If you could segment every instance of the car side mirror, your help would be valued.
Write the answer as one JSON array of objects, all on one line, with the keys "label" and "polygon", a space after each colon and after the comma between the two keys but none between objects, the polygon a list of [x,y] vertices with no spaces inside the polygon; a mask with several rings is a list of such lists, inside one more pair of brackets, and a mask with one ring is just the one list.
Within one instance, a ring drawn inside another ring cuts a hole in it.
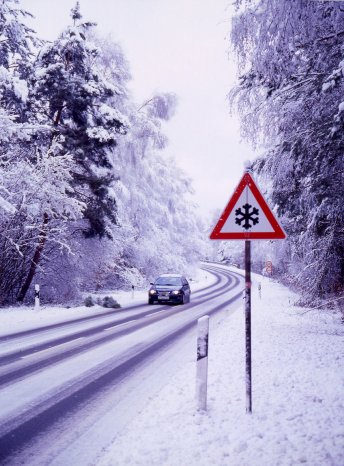
[{"label": "car side mirror", "polygon": [[150,282],[150,285],[154,285],[154,283]]}]

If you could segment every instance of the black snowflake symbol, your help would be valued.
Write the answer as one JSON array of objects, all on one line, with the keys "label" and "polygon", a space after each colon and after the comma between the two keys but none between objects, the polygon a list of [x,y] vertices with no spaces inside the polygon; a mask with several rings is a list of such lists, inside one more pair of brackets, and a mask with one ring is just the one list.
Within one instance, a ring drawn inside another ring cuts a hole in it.
[{"label": "black snowflake symbol", "polygon": [[[259,209],[256,208],[251,206],[251,205],[247,203],[243,205],[244,213],[241,208],[236,209],[235,214],[236,216],[235,223],[241,226],[242,222],[244,222],[242,226],[246,230],[250,229],[253,225],[255,225],[259,223]],[[251,207],[253,209],[250,211]]]}]

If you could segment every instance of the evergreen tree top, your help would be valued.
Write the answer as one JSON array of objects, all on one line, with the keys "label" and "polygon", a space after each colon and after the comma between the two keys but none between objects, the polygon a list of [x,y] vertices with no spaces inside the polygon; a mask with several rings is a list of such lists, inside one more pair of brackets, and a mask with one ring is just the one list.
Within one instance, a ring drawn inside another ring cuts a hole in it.
[{"label": "evergreen tree top", "polygon": [[76,21],[81,19],[82,17],[82,16],[80,12],[80,5],[79,1],[77,1],[75,7],[71,9],[71,16],[74,21],[74,26],[76,22]]},{"label": "evergreen tree top", "polygon": [[[75,7],[71,9],[71,16],[73,20],[73,27],[68,29],[72,30],[74,26],[74,29],[78,28],[81,30],[85,31],[89,29],[89,28],[98,25],[94,22],[87,21],[82,23],[79,20],[81,20],[82,16],[81,12],[80,11],[80,5],[79,1],[77,1]],[[85,40],[86,38],[84,33],[79,31],[79,36],[80,34],[81,38]],[[75,35],[72,31],[71,35]],[[78,20],[80,23],[76,24]]]}]

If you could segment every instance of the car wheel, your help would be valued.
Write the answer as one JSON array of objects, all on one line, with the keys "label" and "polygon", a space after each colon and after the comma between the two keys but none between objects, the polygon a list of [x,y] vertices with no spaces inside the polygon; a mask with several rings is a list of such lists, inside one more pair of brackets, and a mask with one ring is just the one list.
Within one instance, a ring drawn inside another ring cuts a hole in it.
[{"label": "car wheel", "polygon": [[154,304],[154,300],[152,299],[148,299],[148,303],[149,305],[153,305]]}]

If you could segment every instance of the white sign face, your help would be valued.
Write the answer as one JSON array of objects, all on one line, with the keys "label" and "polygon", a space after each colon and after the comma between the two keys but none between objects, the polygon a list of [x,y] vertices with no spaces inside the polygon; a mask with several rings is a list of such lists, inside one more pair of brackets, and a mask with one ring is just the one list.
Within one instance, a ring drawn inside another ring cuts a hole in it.
[{"label": "white sign face", "polygon": [[250,174],[246,172],[229,201],[225,209],[213,230],[210,236],[211,239],[230,239],[244,240],[259,239],[284,239],[286,235],[259,190]]},{"label": "white sign face", "polygon": [[225,233],[232,232],[260,232],[273,233],[274,231],[270,222],[257,201],[249,187],[246,186],[221,229],[221,232]]}]

